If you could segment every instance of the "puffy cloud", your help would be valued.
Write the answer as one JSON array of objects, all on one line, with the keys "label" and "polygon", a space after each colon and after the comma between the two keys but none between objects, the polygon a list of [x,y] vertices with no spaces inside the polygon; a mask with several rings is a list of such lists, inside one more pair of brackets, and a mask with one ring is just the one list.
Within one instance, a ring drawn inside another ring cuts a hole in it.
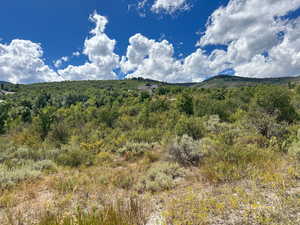
[{"label": "puffy cloud", "polygon": [[209,56],[207,56],[203,50],[199,49],[194,53],[182,60],[176,59],[174,56],[174,49],[172,44],[165,40],[159,42],[147,38],[140,34],[136,34],[130,38],[126,56],[122,58],[121,64],[121,68],[124,73],[128,74],[127,77],[138,77],[149,78],[162,81],[173,82],[192,82],[200,81],[209,75],[216,74],[222,70],[224,66],[222,66],[222,59],[225,52],[218,49]]},{"label": "puffy cloud", "polygon": [[78,51],[75,52],[74,53],[73,51],[72,56],[76,56],[76,57],[80,56],[81,53]]},{"label": "puffy cloud", "polygon": [[287,30],[285,35],[283,41],[269,50],[267,55],[263,55],[259,54],[255,55],[251,60],[245,63],[235,66],[236,74],[240,76],[257,77],[270,77],[291,76],[300,75],[300,19],[296,19],[298,20],[293,21],[287,26]]},{"label": "puffy cloud", "polygon": [[[280,17],[285,15],[289,12],[295,10],[300,7],[300,0],[289,0],[289,3],[281,0],[231,0],[226,7],[221,7],[214,12],[210,17],[205,34],[198,43],[202,46],[209,44],[224,44],[226,45],[233,41],[244,38],[248,41],[257,43],[262,41],[260,48],[265,45],[267,46],[276,44],[276,34],[285,28],[284,24],[280,18]],[[272,43],[267,44],[267,40]]]},{"label": "puffy cloud", "polygon": [[68,62],[69,61],[69,57],[65,56],[63,57],[62,57],[59,59],[53,62],[55,67],[57,68],[61,67],[64,62]]},{"label": "puffy cloud", "polygon": [[170,15],[180,11],[187,11],[191,9],[192,5],[187,2],[190,0],[156,0],[152,1],[146,0],[137,0],[139,1],[135,4],[129,4],[128,7],[129,10],[133,8],[137,10],[138,14],[142,17],[146,17],[146,14],[148,10],[150,10],[154,13],[158,14],[161,13],[166,14],[170,14]]},{"label": "puffy cloud", "polygon": [[187,2],[187,0],[156,0],[153,5],[152,4],[151,10],[156,13],[165,12],[163,13],[171,14],[177,11],[185,11],[190,9],[190,5]]},{"label": "puffy cloud", "polygon": [[[289,5],[280,0],[230,0],[227,6],[221,7],[214,12],[210,18],[206,31],[198,43],[198,49],[185,58],[179,59],[174,56],[174,46],[166,40],[158,41],[150,39],[140,34],[136,34],[129,39],[129,44],[126,55],[122,57],[120,65],[123,72],[128,77],[141,77],[170,82],[185,82],[200,81],[210,76],[216,75],[228,69],[233,69],[240,76],[262,77],[298,75],[300,70],[299,61],[299,19],[292,20],[284,17],[290,12],[300,7],[300,0],[291,0]],[[58,72],[68,79],[110,79],[115,77],[114,71],[118,66],[119,57],[114,54],[115,41],[108,38],[104,32],[107,23],[107,19],[95,13],[91,18],[97,27],[90,32],[94,35],[85,41],[83,53],[88,56],[90,61],[81,66],[70,66]],[[186,1],[178,1],[156,0],[152,8],[155,12],[162,10],[171,13],[186,5]],[[209,53],[204,50],[207,45],[225,45],[223,49],[216,49]],[[139,7],[145,7],[148,1],[144,0]]]},{"label": "puffy cloud", "polygon": [[28,40],[22,40],[16,39],[12,40],[10,44],[0,44],[0,80],[8,81],[15,83],[21,83],[44,82],[59,81],[61,79],[57,73],[51,69],[44,63],[43,58],[43,51],[40,44],[34,43]]},{"label": "puffy cloud", "polygon": [[190,77],[190,78],[189,82],[193,81],[194,82],[198,82],[203,80],[203,79],[208,77],[217,75],[228,67],[226,60],[226,52],[222,50],[215,50],[209,55],[203,50],[199,48],[195,52],[188,56],[184,59],[183,69],[183,73],[184,77]]},{"label": "puffy cloud", "polygon": [[224,45],[228,48],[221,61],[226,62],[228,68],[233,68],[236,72],[236,74],[241,76],[264,77],[291,75],[299,75],[299,68],[295,60],[298,56],[297,50],[299,43],[291,40],[291,36],[295,36],[294,40],[300,38],[293,34],[298,33],[295,21],[284,17],[290,12],[300,8],[300,0],[290,0],[288,5],[285,1],[279,0],[231,0],[227,6],[218,8],[211,16],[204,35],[198,43],[198,46],[203,47],[207,45]]},{"label": "puffy cloud", "polygon": [[100,15],[95,12],[94,14],[90,16],[90,20],[95,23],[95,28],[90,31],[92,37],[85,40],[83,53],[88,56],[88,60],[84,65],[76,66],[70,65],[66,68],[57,72],[62,75],[61,76],[68,80],[81,80],[104,79],[116,79],[117,77],[114,71],[119,65],[119,56],[114,53],[116,41],[109,38],[105,33],[105,29],[108,22],[107,18]]},{"label": "puffy cloud", "polygon": [[130,46],[128,47],[126,57],[122,58],[121,66],[123,73],[129,73],[126,77],[141,77],[155,79],[163,81],[176,81],[177,77],[176,76],[181,68],[181,63],[173,58],[174,50],[172,45],[168,41],[164,40],[160,42],[155,41],[147,38],[140,34],[137,34],[129,39]]}]

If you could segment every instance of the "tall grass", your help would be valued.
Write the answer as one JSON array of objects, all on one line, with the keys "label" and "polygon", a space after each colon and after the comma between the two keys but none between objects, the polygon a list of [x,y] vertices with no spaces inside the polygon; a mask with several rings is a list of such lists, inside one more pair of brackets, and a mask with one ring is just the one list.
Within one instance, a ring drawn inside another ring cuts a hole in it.
[{"label": "tall grass", "polygon": [[[53,213],[47,212],[42,215],[38,222],[33,224],[40,225],[143,225],[147,223],[149,212],[149,208],[147,204],[143,200],[135,198],[131,198],[127,200],[118,200],[114,202],[104,203],[101,208],[97,210],[87,211],[84,209],[78,208],[78,210],[72,214],[67,213],[66,217],[63,212]],[[6,225],[19,225],[20,219],[14,220],[8,216],[10,222]]]}]

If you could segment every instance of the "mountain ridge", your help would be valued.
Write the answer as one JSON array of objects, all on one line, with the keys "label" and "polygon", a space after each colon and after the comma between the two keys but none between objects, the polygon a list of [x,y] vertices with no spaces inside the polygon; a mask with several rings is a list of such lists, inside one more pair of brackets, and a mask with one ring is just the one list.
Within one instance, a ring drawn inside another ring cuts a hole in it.
[{"label": "mountain ridge", "polygon": [[208,88],[237,87],[246,86],[267,85],[283,85],[291,83],[300,83],[300,76],[290,77],[267,78],[259,78],[243,77],[237,76],[223,75],[219,75],[210,78],[194,85],[194,87],[204,88]]},{"label": "mountain ridge", "polygon": [[[218,75],[209,78],[201,82],[174,83],[161,82],[156,80],[149,79],[137,78],[121,80],[113,80],[109,81],[105,80],[94,80],[97,82],[103,82],[103,84],[113,85],[114,82],[122,84],[123,83],[129,83],[131,82],[136,84],[134,86],[138,85],[138,83],[143,84],[152,84],[150,83],[156,84],[176,86],[190,87],[203,88],[220,88],[241,87],[246,86],[269,85],[285,85],[291,83],[300,83],[300,76],[288,77],[266,78],[257,78],[236,76],[226,75]],[[25,84],[25,86],[29,86],[33,85],[34,86],[45,85],[53,83],[53,84],[62,83],[60,84],[69,83],[89,82],[92,80],[87,80],[83,81],[72,81],[52,82]],[[12,84],[12,83],[4,81],[0,81],[0,84]]]}]

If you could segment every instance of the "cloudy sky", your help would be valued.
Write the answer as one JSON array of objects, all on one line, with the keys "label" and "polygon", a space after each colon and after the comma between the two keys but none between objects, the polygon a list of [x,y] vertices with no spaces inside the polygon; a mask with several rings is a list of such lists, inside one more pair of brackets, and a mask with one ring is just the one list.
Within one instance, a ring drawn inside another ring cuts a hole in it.
[{"label": "cloudy sky", "polygon": [[219,74],[228,74],[247,77],[275,77],[300,75],[300,0],[112,0],[108,1],[86,0],[2,0],[0,10],[0,80],[9,81],[15,83],[24,83],[45,82],[68,80],[120,79],[134,77],[141,77],[170,82],[197,82]]}]

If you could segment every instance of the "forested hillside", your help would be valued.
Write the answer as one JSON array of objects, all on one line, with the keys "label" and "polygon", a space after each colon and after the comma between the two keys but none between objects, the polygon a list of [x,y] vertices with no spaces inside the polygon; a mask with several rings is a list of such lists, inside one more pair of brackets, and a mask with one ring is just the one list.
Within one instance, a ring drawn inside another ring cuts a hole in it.
[{"label": "forested hillside", "polygon": [[300,165],[300,86],[296,85],[283,86],[261,85],[250,87],[220,88],[204,88],[170,85],[149,80],[126,80],[122,81],[83,81],[10,86],[10,90],[16,93],[0,96],[0,208],[0,224],[79,225],[90,225],[107,224],[111,225],[158,224],[190,225],[207,224],[300,224]]}]

